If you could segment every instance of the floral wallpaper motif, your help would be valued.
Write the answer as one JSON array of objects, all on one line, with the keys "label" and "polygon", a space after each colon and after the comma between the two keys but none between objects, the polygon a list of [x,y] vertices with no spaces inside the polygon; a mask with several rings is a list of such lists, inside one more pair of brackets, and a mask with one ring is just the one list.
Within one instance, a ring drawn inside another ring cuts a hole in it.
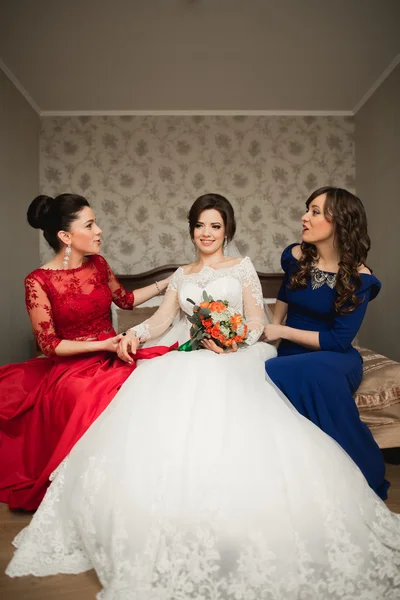
[{"label": "floral wallpaper motif", "polygon": [[[252,258],[258,270],[266,272],[280,272],[280,255],[283,248],[300,237],[300,220],[308,194],[321,185],[334,184],[355,191],[354,122],[352,117],[157,116],[95,117],[46,117],[42,119],[40,172],[42,192],[51,195],[71,191],[86,196],[91,203],[103,232],[102,252],[118,275],[137,273],[165,264],[190,262],[194,257],[193,247],[189,237],[186,216],[191,203],[204,192],[219,192],[232,201],[236,212],[238,225],[236,241],[242,253]],[[42,239],[42,261],[50,260],[51,252]]]}]

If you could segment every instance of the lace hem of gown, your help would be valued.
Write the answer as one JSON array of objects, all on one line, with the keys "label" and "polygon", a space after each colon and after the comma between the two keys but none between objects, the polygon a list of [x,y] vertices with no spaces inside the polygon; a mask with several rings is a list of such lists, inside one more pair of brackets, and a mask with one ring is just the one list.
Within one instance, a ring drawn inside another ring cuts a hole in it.
[{"label": "lace hem of gown", "polygon": [[[397,600],[400,592],[400,540],[395,530],[400,526],[400,516],[392,514],[377,498],[374,502],[374,515],[368,514],[368,539],[363,539],[360,545],[349,535],[350,527],[340,510],[328,510],[325,525],[325,555],[319,559],[313,551],[312,535],[308,545],[296,531],[293,535],[293,546],[286,551],[293,557],[292,565],[282,567],[277,556],[270,550],[268,538],[258,530],[248,528],[240,544],[232,531],[232,539],[221,537],[218,525],[221,515],[210,509],[198,523],[190,522],[190,531],[163,517],[161,491],[160,506],[154,505],[152,511],[153,524],[139,554],[130,557],[132,542],[129,538],[123,513],[116,499],[113,520],[113,535],[111,542],[114,567],[109,564],[109,549],[103,548],[98,538],[93,513],[94,495],[104,483],[105,471],[90,458],[88,468],[97,470],[95,490],[87,486],[85,511],[79,515],[78,529],[73,522],[64,523],[65,529],[50,527],[54,516],[54,507],[63,493],[64,473],[68,463],[67,458],[56,471],[57,476],[46,497],[46,510],[15,538],[14,545],[20,548],[17,563],[13,558],[5,573],[11,577],[33,575],[42,577],[59,573],[76,574],[95,568],[104,589],[96,598],[106,600],[168,600],[180,598],[186,600],[300,600],[381,600]],[[90,555],[85,548],[96,549]]]}]

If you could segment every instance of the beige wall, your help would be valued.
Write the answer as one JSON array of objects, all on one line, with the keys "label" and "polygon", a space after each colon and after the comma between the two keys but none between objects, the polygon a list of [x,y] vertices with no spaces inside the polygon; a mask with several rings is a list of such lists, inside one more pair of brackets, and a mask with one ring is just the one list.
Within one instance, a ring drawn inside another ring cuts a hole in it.
[{"label": "beige wall", "polygon": [[399,247],[400,213],[400,64],[356,115],[356,189],[366,207],[372,244],[369,263],[383,285],[381,293],[370,305],[360,336],[361,343],[387,355],[396,360],[400,360],[400,314],[399,310],[400,288],[400,251]]},{"label": "beige wall", "polygon": [[0,246],[1,268],[0,299],[0,364],[23,360],[31,356],[32,333],[24,302],[24,288],[23,283],[25,275],[39,265],[39,233],[28,226],[26,219],[26,212],[29,201],[39,192],[39,141],[40,121],[39,117],[3,72],[0,69]]},{"label": "beige wall", "polygon": [[[189,207],[197,197],[206,192],[217,192],[225,195],[233,202],[238,222],[236,241],[242,254],[251,256],[258,270],[265,272],[280,272],[280,255],[285,245],[299,240],[301,233],[300,217],[303,213],[305,201],[311,192],[323,185],[333,184],[353,190],[355,185],[354,122],[353,117],[219,116],[138,116],[94,117],[43,117],[42,122],[40,161],[40,182],[43,193],[53,195],[67,191],[85,195],[92,204],[103,233],[102,252],[117,274],[139,273],[164,264],[191,262],[194,258],[193,248],[188,234],[187,215]],[[49,260],[52,254],[42,239],[41,252],[43,262]]]}]

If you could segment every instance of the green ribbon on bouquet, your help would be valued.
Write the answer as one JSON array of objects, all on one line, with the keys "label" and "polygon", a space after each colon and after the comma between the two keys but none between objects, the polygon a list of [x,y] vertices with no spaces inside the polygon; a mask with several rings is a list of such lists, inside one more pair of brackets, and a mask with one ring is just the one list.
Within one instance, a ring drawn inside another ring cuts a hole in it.
[{"label": "green ribbon on bouquet", "polygon": [[210,336],[206,335],[202,329],[199,329],[194,336],[189,339],[189,340],[178,347],[178,351],[187,352],[195,351],[202,347],[200,344],[203,339]]},{"label": "green ribbon on bouquet", "polygon": [[192,342],[192,340],[188,340],[188,341],[184,343],[178,347],[178,351],[186,352],[190,352],[193,351]]}]

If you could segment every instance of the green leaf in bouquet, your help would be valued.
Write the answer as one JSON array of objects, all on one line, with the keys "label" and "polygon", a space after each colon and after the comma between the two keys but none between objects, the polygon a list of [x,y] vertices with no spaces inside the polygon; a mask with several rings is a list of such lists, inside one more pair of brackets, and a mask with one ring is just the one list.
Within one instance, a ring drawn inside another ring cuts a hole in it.
[{"label": "green leaf in bouquet", "polygon": [[195,333],[195,334],[193,337],[194,340],[198,340],[199,341],[203,339],[203,338],[207,336],[206,332],[204,330],[200,329]]},{"label": "green leaf in bouquet", "polygon": [[200,345],[200,342],[206,337],[208,337],[205,333],[204,331],[200,330],[191,338],[191,342],[193,350],[195,350],[199,349]]},{"label": "green leaf in bouquet", "polygon": [[188,298],[185,300],[190,303],[195,306],[196,306],[196,304],[192,299]]},{"label": "green leaf in bouquet", "polygon": [[194,350],[198,350],[200,345],[200,341],[192,339],[191,341],[192,349]]},{"label": "green leaf in bouquet", "polygon": [[213,302],[213,298],[212,297],[208,295],[206,291],[203,291],[203,293],[202,297],[204,302]]},{"label": "green leaf in bouquet", "polygon": [[198,326],[202,326],[201,325],[200,313],[198,312],[194,313],[192,314],[194,315],[187,316],[188,320],[193,324],[194,324]]}]

